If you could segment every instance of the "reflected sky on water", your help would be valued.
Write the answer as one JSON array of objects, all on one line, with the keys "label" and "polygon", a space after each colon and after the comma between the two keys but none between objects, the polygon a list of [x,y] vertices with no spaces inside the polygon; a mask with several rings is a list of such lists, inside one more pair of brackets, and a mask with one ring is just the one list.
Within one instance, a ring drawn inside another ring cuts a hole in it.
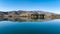
[{"label": "reflected sky on water", "polygon": [[60,34],[60,19],[51,19],[47,20],[46,18],[46,20],[42,19],[30,19],[22,18],[18,18],[18,20],[13,19],[9,19],[8,17],[8,19],[6,18],[1,20],[0,21],[0,34]]}]

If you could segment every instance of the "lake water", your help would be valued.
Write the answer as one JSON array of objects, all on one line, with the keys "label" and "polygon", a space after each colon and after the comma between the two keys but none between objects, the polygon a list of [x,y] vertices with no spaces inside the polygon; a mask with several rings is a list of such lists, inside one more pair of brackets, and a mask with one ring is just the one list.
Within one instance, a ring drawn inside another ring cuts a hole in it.
[{"label": "lake water", "polygon": [[40,20],[37,20],[33,21],[35,20],[31,21],[26,21],[24,20],[25,21],[20,20],[22,21],[17,21],[7,20],[9,21],[5,20],[1,20],[0,23],[0,34],[60,34],[60,19],[55,19],[51,20],[42,20],[38,21]]}]

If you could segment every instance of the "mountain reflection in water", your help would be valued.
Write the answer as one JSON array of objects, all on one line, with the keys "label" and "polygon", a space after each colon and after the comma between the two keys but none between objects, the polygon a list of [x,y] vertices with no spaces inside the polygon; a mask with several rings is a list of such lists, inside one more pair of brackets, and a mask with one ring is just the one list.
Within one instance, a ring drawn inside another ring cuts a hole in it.
[{"label": "mountain reflection in water", "polygon": [[0,18],[0,21],[14,21],[25,22],[30,22],[28,21],[32,22],[37,21],[39,22],[44,21],[53,20],[51,19],[38,19],[32,18],[24,17],[21,17],[17,18]]},{"label": "mountain reflection in water", "polygon": [[[0,18],[0,34],[60,34],[60,19],[54,19],[56,20],[48,19],[34,19],[30,18],[26,17],[28,18],[24,17],[19,17],[21,18]],[[18,22],[15,22],[16,21]]]}]

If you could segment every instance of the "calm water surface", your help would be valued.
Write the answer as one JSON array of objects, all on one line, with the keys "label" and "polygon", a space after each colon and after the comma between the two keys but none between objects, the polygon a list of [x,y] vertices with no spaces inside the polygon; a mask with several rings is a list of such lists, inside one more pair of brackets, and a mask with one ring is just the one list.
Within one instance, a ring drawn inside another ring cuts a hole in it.
[{"label": "calm water surface", "polygon": [[55,20],[42,21],[32,21],[34,22],[30,21],[24,21],[26,22],[22,21],[24,22],[16,21],[7,21],[3,20],[5,21],[0,21],[0,34],[60,34],[60,19],[53,19]]}]

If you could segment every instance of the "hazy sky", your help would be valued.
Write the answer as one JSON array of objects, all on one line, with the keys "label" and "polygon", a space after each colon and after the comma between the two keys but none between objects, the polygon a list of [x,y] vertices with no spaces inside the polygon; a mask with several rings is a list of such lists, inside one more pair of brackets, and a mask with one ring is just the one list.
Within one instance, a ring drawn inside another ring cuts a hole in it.
[{"label": "hazy sky", "polygon": [[0,0],[0,11],[5,11],[18,10],[38,10],[47,11],[51,12],[60,13],[60,0]]}]

